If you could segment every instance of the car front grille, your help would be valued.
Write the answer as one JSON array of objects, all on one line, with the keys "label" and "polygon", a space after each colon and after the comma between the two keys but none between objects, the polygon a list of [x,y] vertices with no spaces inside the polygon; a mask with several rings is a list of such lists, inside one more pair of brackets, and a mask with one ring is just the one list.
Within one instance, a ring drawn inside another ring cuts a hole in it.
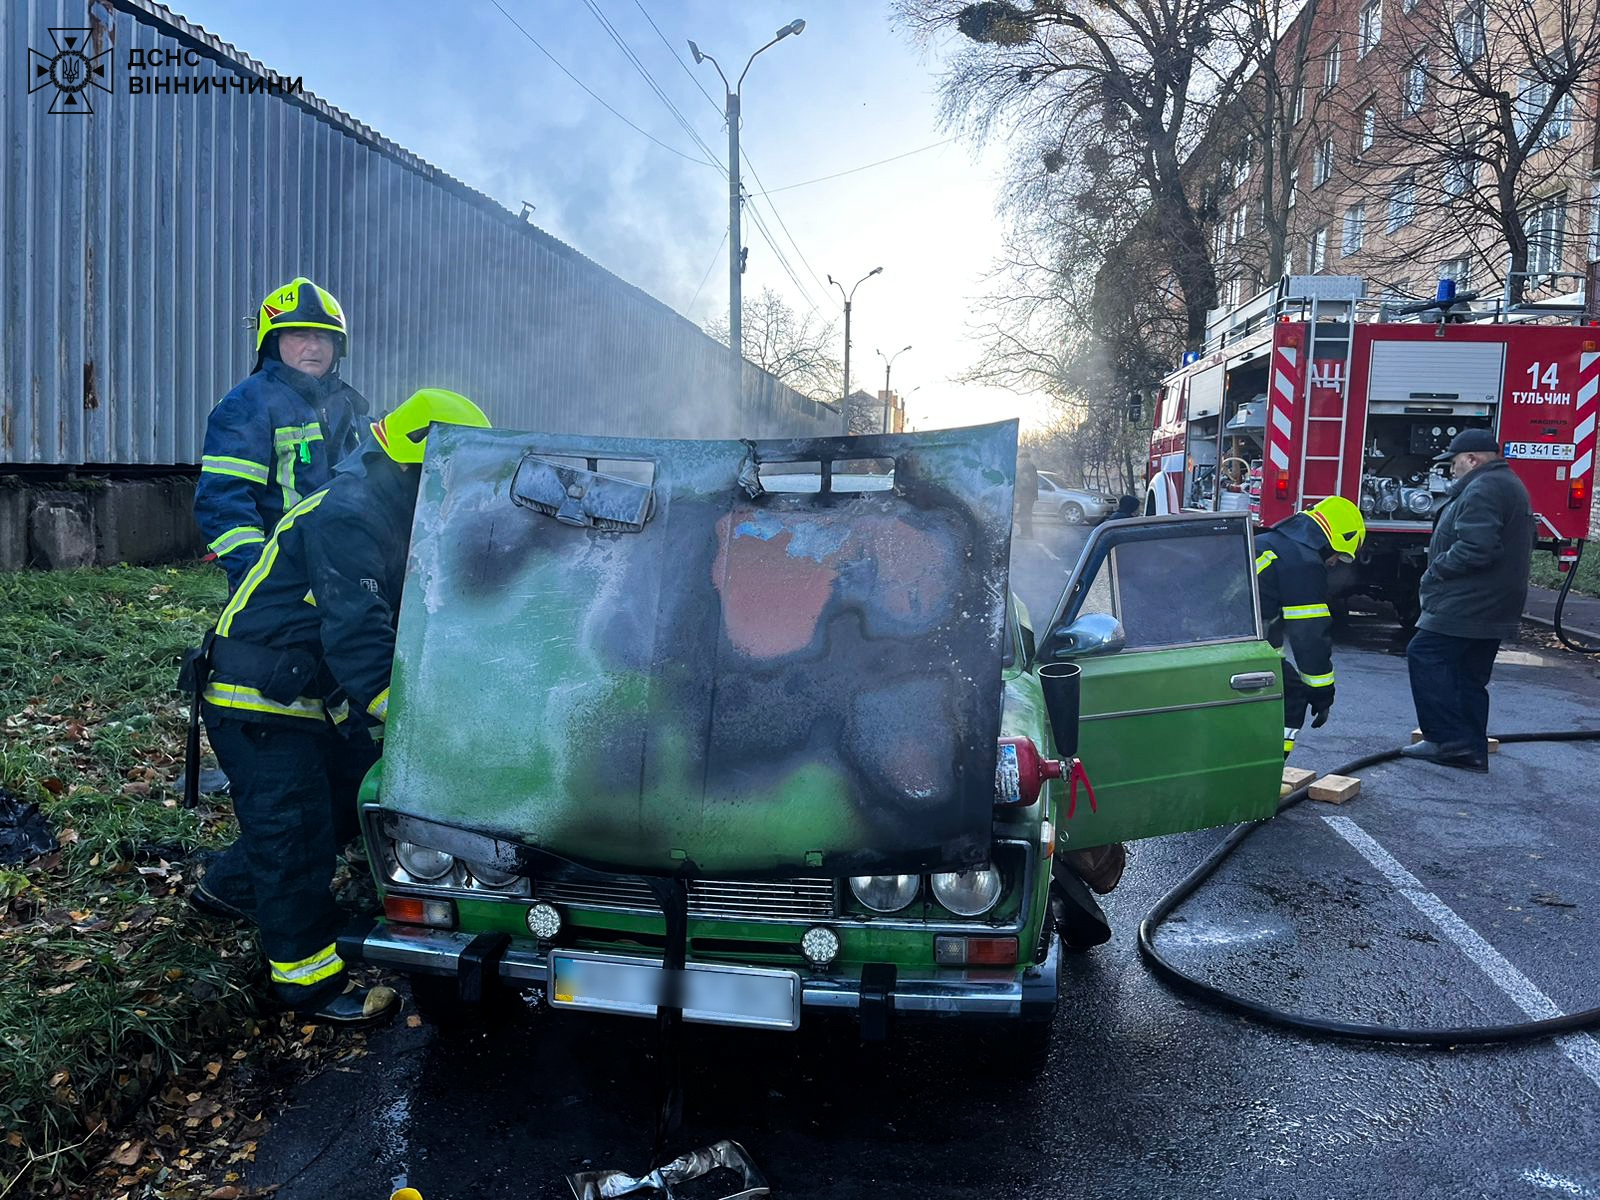
[{"label": "car front grille", "polygon": [[[691,880],[688,885],[688,909],[691,916],[723,919],[805,923],[834,919],[836,912],[834,881],[825,877],[769,881]],[[579,882],[534,880],[534,897],[556,904],[606,910],[642,910],[656,913],[659,909],[642,880],[593,881]]]}]

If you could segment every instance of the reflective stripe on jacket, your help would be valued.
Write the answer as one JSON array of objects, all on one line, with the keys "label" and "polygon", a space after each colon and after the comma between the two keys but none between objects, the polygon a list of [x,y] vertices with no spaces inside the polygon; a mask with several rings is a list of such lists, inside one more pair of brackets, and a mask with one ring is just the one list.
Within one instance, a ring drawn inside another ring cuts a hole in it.
[{"label": "reflective stripe on jacket", "polygon": [[1302,679],[1311,689],[1333,686],[1332,641],[1332,619],[1328,601],[1326,556],[1329,552],[1325,538],[1306,514],[1298,514],[1255,536],[1258,592],[1269,641],[1281,650],[1287,643]]},{"label": "reflective stripe on jacket", "polygon": [[368,404],[360,394],[332,374],[319,380],[271,359],[224,396],[209,416],[195,504],[195,519],[210,549],[227,572],[231,586],[237,588],[284,513],[331,478],[332,468],[356,447]]}]

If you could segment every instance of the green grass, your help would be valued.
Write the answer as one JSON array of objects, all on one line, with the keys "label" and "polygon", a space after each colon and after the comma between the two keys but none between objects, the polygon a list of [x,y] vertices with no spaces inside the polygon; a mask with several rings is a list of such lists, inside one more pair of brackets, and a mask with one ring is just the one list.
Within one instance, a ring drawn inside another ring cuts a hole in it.
[{"label": "green grass", "polygon": [[181,902],[183,849],[224,842],[231,834],[229,813],[208,806],[186,811],[170,785],[180,771],[187,708],[173,686],[183,648],[198,642],[226,597],[223,576],[212,568],[120,568],[0,575],[0,785],[39,805],[63,843],[60,851],[29,865],[0,868],[0,1193],[33,1194],[82,1170],[97,1142],[69,1153],[55,1152],[127,1120],[159,1082],[245,1022],[252,1012],[247,984],[253,961],[186,916]]},{"label": "green grass", "polygon": [[[1600,543],[1591,543],[1586,547],[1572,586],[1572,593],[1600,597]],[[1553,589],[1560,589],[1566,577],[1557,570],[1555,559],[1547,553],[1535,552],[1530,572],[1530,580],[1533,585]]]}]

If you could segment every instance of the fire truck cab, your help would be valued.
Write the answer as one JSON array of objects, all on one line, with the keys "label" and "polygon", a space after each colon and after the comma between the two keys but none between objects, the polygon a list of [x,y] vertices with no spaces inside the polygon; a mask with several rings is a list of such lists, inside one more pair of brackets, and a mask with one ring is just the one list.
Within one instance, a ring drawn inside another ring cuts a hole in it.
[{"label": "fire truck cab", "polygon": [[1567,561],[1589,533],[1595,466],[1597,383],[1600,379],[1600,326],[1579,324],[1581,305],[1472,308],[1445,283],[1435,305],[1368,306],[1363,279],[1343,276],[1285,276],[1278,284],[1209,322],[1207,343],[1162,382],[1149,456],[1147,514],[1247,510],[1261,526],[1270,526],[1332,494],[1357,502],[1368,522],[1368,539],[1358,562],[1329,576],[1336,596],[1361,594],[1390,602],[1407,626],[1419,615],[1417,593],[1433,519],[1451,484],[1447,468],[1432,461],[1463,428],[1489,428],[1532,496],[1540,545]]}]

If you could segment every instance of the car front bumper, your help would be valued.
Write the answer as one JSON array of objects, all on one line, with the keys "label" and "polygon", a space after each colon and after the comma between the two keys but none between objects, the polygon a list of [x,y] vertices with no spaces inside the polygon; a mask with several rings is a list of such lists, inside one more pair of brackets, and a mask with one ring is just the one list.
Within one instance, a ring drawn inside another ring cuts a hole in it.
[{"label": "car front bumper", "polygon": [[[801,974],[802,1008],[856,1010],[881,1002],[896,1013],[1046,1019],[1056,1004],[1060,940],[1052,938],[1046,962],[1011,971],[949,968],[918,972],[872,972],[865,983],[860,974]],[[505,935],[481,935],[378,922],[346,932],[339,940],[339,952],[346,961],[358,961],[398,971],[468,979],[475,971],[492,972],[499,982],[516,988],[543,987],[548,979],[547,955],[534,943],[515,938],[505,945]],[[488,979],[471,979],[464,992],[472,995]],[[485,939],[498,940],[494,954],[483,954]]]}]

